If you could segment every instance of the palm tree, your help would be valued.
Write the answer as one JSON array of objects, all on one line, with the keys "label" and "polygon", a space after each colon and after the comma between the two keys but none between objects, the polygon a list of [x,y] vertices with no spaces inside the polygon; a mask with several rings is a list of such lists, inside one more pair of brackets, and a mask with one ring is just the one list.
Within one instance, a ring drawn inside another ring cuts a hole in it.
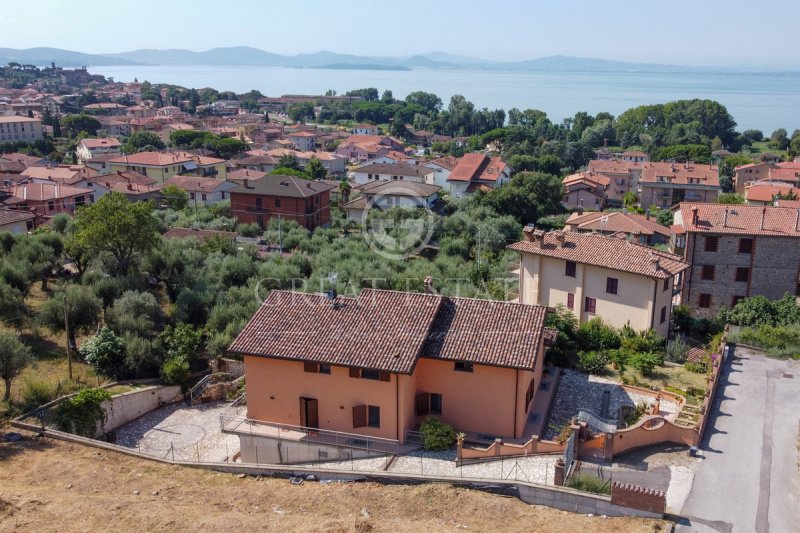
[{"label": "palm tree", "polygon": [[349,202],[349,196],[351,191],[351,187],[348,179],[346,177],[340,181],[339,185],[339,189],[342,200],[342,205]]}]

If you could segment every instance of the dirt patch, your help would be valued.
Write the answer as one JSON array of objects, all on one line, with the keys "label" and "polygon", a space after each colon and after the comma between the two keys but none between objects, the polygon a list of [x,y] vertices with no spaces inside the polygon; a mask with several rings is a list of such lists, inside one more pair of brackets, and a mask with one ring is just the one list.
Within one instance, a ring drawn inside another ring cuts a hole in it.
[{"label": "dirt patch", "polygon": [[171,531],[191,525],[194,530],[234,531],[262,530],[277,531],[412,531],[471,530],[540,531],[649,532],[667,530],[665,522],[642,519],[589,517],[538,506],[530,506],[516,499],[443,484],[407,486],[366,483],[323,484],[311,481],[295,487],[283,479],[245,477],[161,464],[103,450],[46,439],[38,439],[27,435],[23,442],[0,444],[0,530],[71,531],[106,530],[110,528],[121,531]]}]

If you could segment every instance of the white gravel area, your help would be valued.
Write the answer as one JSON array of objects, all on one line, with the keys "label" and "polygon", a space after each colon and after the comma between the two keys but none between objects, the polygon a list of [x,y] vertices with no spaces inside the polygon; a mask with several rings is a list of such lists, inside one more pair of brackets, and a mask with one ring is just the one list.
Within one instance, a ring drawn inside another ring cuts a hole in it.
[{"label": "white gravel area", "polygon": [[[514,480],[546,485],[553,485],[554,465],[559,456],[555,455],[541,455],[495,460],[459,466],[455,460],[455,449],[444,452],[436,452],[418,451],[398,456],[387,471],[396,473],[415,474],[457,478],[462,477]],[[311,466],[321,469],[347,470],[365,472],[383,472],[389,458],[382,456],[373,458],[315,463],[309,463],[303,466]]]},{"label": "white gravel area", "polygon": [[178,460],[208,462],[221,462],[239,452],[240,445],[238,436],[221,433],[220,428],[219,414],[227,408],[230,402],[213,402],[191,406],[178,402],[155,410],[116,430],[117,444],[152,455],[171,458]]}]

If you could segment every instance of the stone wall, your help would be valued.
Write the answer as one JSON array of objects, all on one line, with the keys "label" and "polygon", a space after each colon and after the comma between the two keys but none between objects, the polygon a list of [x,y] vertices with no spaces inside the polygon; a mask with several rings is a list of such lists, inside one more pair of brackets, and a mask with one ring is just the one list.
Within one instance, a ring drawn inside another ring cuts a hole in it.
[{"label": "stone wall", "polygon": [[[713,317],[723,305],[731,307],[735,296],[744,297],[762,295],[772,299],[778,299],[786,293],[795,294],[800,270],[800,239],[785,237],[755,236],[752,254],[739,253],[739,241],[748,235],[718,235],[718,250],[714,252],[705,252],[705,235],[690,233],[687,238],[686,259],[692,263],[691,269],[684,273],[685,284],[682,293],[682,301],[692,309],[698,317]],[[702,280],[702,265],[713,265],[715,269],[713,280]],[[749,280],[745,282],[736,282],[736,269],[741,268],[749,268]],[[704,293],[712,295],[711,308],[699,308],[699,297]]]},{"label": "stone wall", "polygon": [[663,515],[666,510],[666,496],[664,492],[633,485],[613,482],[612,486],[611,503],[617,505],[641,510],[647,512]]}]

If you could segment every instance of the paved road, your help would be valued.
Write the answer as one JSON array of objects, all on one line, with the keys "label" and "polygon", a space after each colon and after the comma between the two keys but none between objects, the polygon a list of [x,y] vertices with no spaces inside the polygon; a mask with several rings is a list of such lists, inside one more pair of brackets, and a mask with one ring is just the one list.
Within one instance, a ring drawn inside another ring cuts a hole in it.
[{"label": "paved road", "polygon": [[723,532],[788,533],[800,531],[800,503],[798,449],[800,434],[800,362],[774,360],[739,348],[725,366],[713,416],[702,446],[705,458],[697,470],[690,494],[682,509],[683,523],[675,529],[679,532]]}]

